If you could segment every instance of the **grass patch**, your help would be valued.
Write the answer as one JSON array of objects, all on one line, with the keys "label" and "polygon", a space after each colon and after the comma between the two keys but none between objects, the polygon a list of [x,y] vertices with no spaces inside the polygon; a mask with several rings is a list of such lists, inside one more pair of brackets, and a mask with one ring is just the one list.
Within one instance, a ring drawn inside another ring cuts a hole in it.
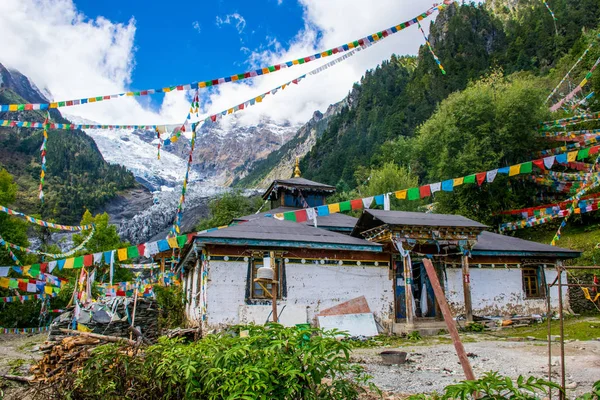
[{"label": "grass patch", "polygon": [[9,360],[7,364],[9,367],[9,374],[14,375],[21,375],[21,368],[26,362],[26,360],[22,359],[12,359],[14,360]]},{"label": "grass patch", "polygon": [[[600,317],[589,318],[577,317],[565,319],[564,328],[565,340],[576,340],[585,341],[600,338]],[[511,328],[504,329],[494,333],[494,335],[504,337],[532,337],[543,340],[547,340],[547,326],[545,322],[525,327]],[[559,335],[559,321],[554,319],[551,323],[551,335]]]}]

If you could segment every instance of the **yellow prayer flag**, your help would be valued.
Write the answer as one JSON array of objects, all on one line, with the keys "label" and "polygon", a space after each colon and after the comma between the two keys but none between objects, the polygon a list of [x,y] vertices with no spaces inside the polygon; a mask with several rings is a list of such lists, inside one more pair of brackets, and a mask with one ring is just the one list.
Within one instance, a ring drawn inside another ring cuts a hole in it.
[{"label": "yellow prayer flag", "polygon": [[396,191],[395,194],[396,198],[401,199],[401,200],[406,199],[407,195],[407,190],[402,190],[400,191]]},{"label": "yellow prayer flag", "polygon": [[31,267],[32,266],[25,266],[22,268],[23,272],[24,275],[31,276],[29,273],[29,271]]},{"label": "yellow prayer flag", "polygon": [[454,187],[462,185],[464,182],[464,177],[459,177],[461,178],[457,178],[453,179],[453,185]]},{"label": "yellow prayer flag", "polygon": [[65,260],[64,268],[67,269],[73,269],[74,265],[74,258],[69,258]]},{"label": "yellow prayer flag", "polygon": [[53,289],[52,286],[48,286],[48,285],[44,287],[44,290],[45,294],[51,294],[53,293]]},{"label": "yellow prayer flag", "polygon": [[299,63],[299,61],[298,60],[294,60],[292,61],[293,65],[298,65]]},{"label": "yellow prayer flag", "polygon": [[283,213],[276,213],[275,216],[276,219],[283,220],[284,218],[284,217]]},{"label": "yellow prayer flag", "polygon": [[236,81],[238,80],[238,76],[237,75],[233,75],[232,77],[231,75],[231,79],[232,81]]},{"label": "yellow prayer flag", "polygon": [[176,248],[180,247],[178,245],[177,238],[175,237],[170,237],[172,238],[168,238],[167,241],[171,249],[172,248]]},{"label": "yellow prayer flag", "polygon": [[128,92],[127,91],[126,96],[134,96],[134,93],[132,92]]},{"label": "yellow prayer flag", "polygon": [[514,176],[519,174],[520,172],[520,164],[516,165],[514,165],[510,167],[509,172],[509,176]]},{"label": "yellow prayer flag", "polygon": [[92,330],[86,326],[82,324],[78,323],[77,324],[77,331],[84,332],[91,332]]},{"label": "yellow prayer flag", "polygon": [[206,87],[206,83],[204,82],[199,82],[199,86],[200,88],[204,88]]},{"label": "yellow prayer flag", "polygon": [[575,208],[574,211],[575,214],[581,214],[581,209],[579,208]]},{"label": "yellow prayer flag", "polygon": [[264,74],[268,74],[270,72],[268,68],[262,68],[263,75]]},{"label": "yellow prayer flag", "polygon": [[118,256],[118,260],[121,261],[126,260],[127,258],[127,248],[122,248],[117,250]]},{"label": "yellow prayer flag", "polygon": [[5,278],[4,277],[0,278],[0,287],[4,288],[8,288],[9,284],[9,278]]},{"label": "yellow prayer flag", "polygon": [[351,42],[347,44],[349,49],[351,49],[355,48],[355,46],[353,42]]},{"label": "yellow prayer flag", "polygon": [[587,83],[588,82],[586,78],[584,78],[582,82],[581,82],[579,86],[583,88]]},{"label": "yellow prayer flag", "polygon": [[257,103],[261,103],[263,99],[262,96],[257,96],[259,97],[255,97],[257,98],[255,99]]},{"label": "yellow prayer flag", "polygon": [[178,138],[179,140],[178,136],[173,136],[170,140],[172,143],[177,142]]},{"label": "yellow prayer flag", "polygon": [[339,203],[336,203],[328,205],[328,209],[330,213],[336,213],[340,212],[340,207]]},{"label": "yellow prayer flag", "polygon": [[11,105],[9,105],[9,111],[16,111],[18,110],[18,106],[15,104]]},{"label": "yellow prayer flag", "polygon": [[235,111],[233,110],[235,109],[232,108],[228,109],[227,113],[230,114],[231,114]]},{"label": "yellow prayer flag", "polygon": [[567,154],[567,158],[568,162],[575,162],[577,158],[578,151],[572,151],[574,152],[570,152]]}]

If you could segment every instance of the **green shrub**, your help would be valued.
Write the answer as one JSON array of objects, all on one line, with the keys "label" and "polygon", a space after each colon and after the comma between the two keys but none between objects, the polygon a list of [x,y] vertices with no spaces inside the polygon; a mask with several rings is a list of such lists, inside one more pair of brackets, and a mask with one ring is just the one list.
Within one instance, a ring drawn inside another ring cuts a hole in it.
[{"label": "green shrub", "polygon": [[[69,375],[61,381],[58,396],[81,399],[246,399],[356,399],[366,385],[378,392],[361,366],[351,364],[349,353],[352,345],[334,338],[341,333],[334,331],[324,332],[315,328],[304,330],[284,327],[276,323],[265,326],[238,326],[225,333],[207,336],[203,340],[186,345],[180,340],[161,338],[157,344],[146,348],[138,354],[132,354],[116,345],[99,346],[75,376]],[[248,337],[241,337],[237,334],[242,330],[248,330]]]},{"label": "green shrub", "polygon": [[516,384],[511,378],[501,376],[496,372],[488,372],[480,379],[473,381],[462,381],[456,384],[447,386],[442,394],[426,395],[422,394],[410,396],[408,400],[437,400],[460,399],[475,399],[482,400],[503,399],[526,400],[539,400],[547,397],[550,389],[561,390],[558,384],[534,377],[525,378],[522,376],[517,377]]},{"label": "green shrub", "polygon": [[171,286],[165,287],[157,285],[153,287],[159,309],[159,317],[158,321],[160,330],[177,328],[183,325],[185,320],[185,304],[181,287],[177,286]]}]

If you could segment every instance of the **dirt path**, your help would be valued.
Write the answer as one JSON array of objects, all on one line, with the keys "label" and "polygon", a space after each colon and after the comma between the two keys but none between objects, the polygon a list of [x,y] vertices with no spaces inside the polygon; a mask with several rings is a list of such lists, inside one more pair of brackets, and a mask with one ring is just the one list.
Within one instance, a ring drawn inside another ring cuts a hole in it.
[{"label": "dirt path", "polygon": [[[413,345],[398,349],[408,352],[408,363],[400,366],[385,366],[380,363],[379,352],[390,348],[360,349],[353,351],[353,358],[365,366],[374,379],[374,383],[383,390],[405,394],[441,392],[445,386],[463,380],[464,376],[453,346],[449,344],[436,344],[428,346]],[[495,340],[472,343],[465,343],[466,350],[469,354],[473,369],[478,378],[488,371],[498,371],[500,374],[516,378],[520,375],[547,378],[547,348],[544,342],[516,342]],[[567,378],[568,397],[572,398],[591,389],[592,383],[600,379],[600,341],[579,342],[575,341],[565,345],[566,355]],[[553,348],[553,380],[558,382],[559,364],[559,348],[556,344]]]}]

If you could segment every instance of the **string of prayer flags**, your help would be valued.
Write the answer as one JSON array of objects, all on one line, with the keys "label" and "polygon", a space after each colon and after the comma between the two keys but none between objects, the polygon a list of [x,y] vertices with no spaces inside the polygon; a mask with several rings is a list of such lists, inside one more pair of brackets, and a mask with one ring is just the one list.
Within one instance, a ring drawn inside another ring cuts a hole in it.
[{"label": "string of prayer flags", "polygon": [[407,28],[432,15],[436,10],[440,10],[451,2],[445,0],[444,4],[435,5],[423,13],[409,20],[389,28],[325,51],[296,59],[246,72],[225,77],[198,82],[161,88],[127,92],[123,93],[47,103],[8,104],[0,105],[0,112],[11,112],[31,110],[43,110],[73,106],[86,104],[134,96],[144,96],[159,93],[168,93],[174,91],[186,91],[206,88],[226,83],[240,81],[276,72],[281,70],[352,50],[367,43],[372,43],[382,40]]},{"label": "string of prayer flags", "polygon": [[68,124],[64,123],[40,122],[27,121],[9,120],[2,119],[0,122],[0,127],[29,128],[37,129],[44,128],[51,130],[84,130],[88,129],[109,130],[155,130],[157,129],[168,130],[177,128],[180,124],[143,125],[126,125],[92,124]]},{"label": "string of prayer flags", "polygon": [[[372,45],[371,43],[359,47],[311,71],[274,88],[271,89],[257,96],[255,96],[235,106],[227,108],[217,113],[208,116],[201,122],[208,123],[214,123],[223,117],[227,115],[239,112],[257,104],[260,104],[265,97],[269,95],[273,95],[286,88],[298,84],[305,79],[307,75],[315,75],[351,57],[359,51]],[[181,136],[181,131],[175,131],[169,138],[165,139],[164,144],[169,145]],[[379,42],[374,42],[374,44]]]},{"label": "string of prayer flags", "polygon": [[122,268],[131,269],[155,269],[160,268],[160,265],[159,265],[155,263],[147,263],[145,264],[120,264],[121,269]]},{"label": "string of prayer flags", "polygon": [[22,265],[20,261],[17,256],[13,253],[8,243],[9,242],[4,241],[4,240],[1,235],[0,238],[0,245],[4,246],[7,251],[8,252],[10,257],[12,258],[16,265],[20,266],[21,265]]},{"label": "string of prayer flags", "polygon": [[0,211],[14,216],[20,217],[26,220],[31,223],[36,224],[40,226],[67,231],[77,231],[88,230],[94,228],[95,224],[84,225],[80,226],[70,226],[52,223],[38,219],[17,211],[8,208],[0,205]]},{"label": "string of prayer flags", "polygon": [[61,258],[68,257],[83,249],[87,243],[91,240],[95,232],[93,225],[91,230],[87,237],[76,247],[66,252],[62,253],[49,253],[24,247],[12,243],[4,242],[0,237],[0,244],[8,245],[11,248],[31,254],[41,255],[53,258]]},{"label": "string of prayer flags", "polygon": [[39,189],[39,193],[38,197],[42,204],[44,200],[43,185],[45,180],[46,168],[46,157],[48,134],[47,129],[47,125],[49,121],[49,114],[48,112],[45,121],[44,120],[43,139],[42,144],[40,148],[41,166],[40,177]]},{"label": "string of prayer flags", "polygon": [[562,99],[550,107],[550,111],[554,112],[561,108],[564,104],[574,98],[578,93],[582,91],[584,87],[588,82],[588,81],[592,76],[594,71],[600,63],[600,58],[598,58],[595,63],[592,67],[588,72],[582,81],[568,94]]},{"label": "string of prayer flags", "polygon": [[51,326],[45,326],[47,327],[25,328],[4,328],[0,327],[0,333],[7,334],[22,334],[39,333],[49,331],[50,327]]},{"label": "string of prayer flags", "polygon": [[558,36],[558,32],[556,23],[557,19],[554,13],[547,3],[547,1],[546,0],[542,0],[543,3],[552,17],[553,19],[555,30],[556,36]]},{"label": "string of prayer flags", "polygon": [[558,140],[565,140],[562,138],[578,138],[579,136],[583,136],[595,134],[600,134],[600,129],[594,129],[590,130],[586,130],[566,131],[545,131],[540,133],[540,136],[550,138],[558,137],[562,139],[556,139]]},{"label": "string of prayer flags", "polygon": [[[58,296],[58,293],[54,293],[50,294],[43,294],[12,296],[4,297],[0,298],[0,303],[22,302],[26,301],[35,300],[43,300],[49,298],[54,298]],[[63,310],[57,310],[61,312]]]},{"label": "string of prayer flags", "polygon": [[[572,202],[572,198],[571,198],[564,201],[555,203],[548,204],[532,207],[523,208],[519,209],[499,211],[492,215],[517,215],[521,214],[525,217],[529,216],[533,216],[536,211],[541,210],[545,210],[557,207],[561,209]],[[600,197],[600,193],[595,193],[582,197],[581,200],[592,200],[596,199]]]},{"label": "string of prayer flags", "polygon": [[596,112],[594,113],[589,113],[581,114],[576,116],[565,118],[552,121],[546,121],[542,122],[540,128],[542,131],[549,130],[553,128],[559,128],[586,122],[594,121],[600,119],[600,112]]},{"label": "string of prayer flags", "polygon": [[[376,205],[385,205],[385,198],[395,194],[396,199],[413,201],[427,198],[438,192],[453,192],[456,187],[467,184],[476,184],[480,186],[485,182],[492,183],[498,174],[503,174],[509,177],[525,174],[532,174],[534,166],[543,171],[549,169],[555,164],[571,164],[600,152],[600,145],[569,153],[551,156],[493,170],[481,172],[421,186],[378,195],[373,197],[358,199],[316,207],[310,210],[320,217],[353,209],[353,205],[359,206],[362,202],[363,208],[369,208],[374,198]],[[299,211],[291,211],[276,214],[274,218],[298,222],[306,220],[307,208]],[[598,174],[582,174],[580,179],[562,185],[560,189],[572,190],[583,186],[579,183],[584,181],[585,177],[594,176],[598,179]],[[546,177],[533,177],[537,180],[546,178],[552,186],[557,187],[556,177],[549,175]],[[579,174],[573,174],[574,178]]]},{"label": "string of prayer flags", "polygon": [[[561,164],[564,164],[568,162],[573,162],[580,159],[579,156],[579,152],[576,150],[566,153],[567,151],[580,148],[596,143],[600,140],[600,135],[599,135],[574,143],[570,143],[556,148],[545,150],[540,151],[535,154],[540,155],[538,156],[556,155],[557,159],[559,159]],[[597,152],[600,146],[594,146],[589,149],[592,155]]]},{"label": "string of prayer flags", "polygon": [[[558,240],[560,240],[562,228],[566,226],[568,219],[573,213],[579,200],[586,192],[594,187],[598,183],[598,178],[594,177],[593,179],[584,180],[582,187],[577,193],[574,197],[573,201],[568,210],[568,212],[557,231],[551,242],[551,246],[555,246]],[[600,153],[596,158],[589,172],[592,173],[596,165],[600,159]]]},{"label": "string of prayer flags", "polygon": [[570,75],[573,71],[584,58],[594,45],[596,43],[593,41],[586,49],[583,53],[569,70],[559,83],[546,98],[546,102],[552,98],[565,81]]},{"label": "string of prayer flags", "polygon": [[426,35],[419,22],[417,23],[418,27],[422,34],[425,40],[427,46],[436,63],[444,76],[446,72],[444,68],[439,59],[435,53],[430,42],[429,41],[427,36]]}]

